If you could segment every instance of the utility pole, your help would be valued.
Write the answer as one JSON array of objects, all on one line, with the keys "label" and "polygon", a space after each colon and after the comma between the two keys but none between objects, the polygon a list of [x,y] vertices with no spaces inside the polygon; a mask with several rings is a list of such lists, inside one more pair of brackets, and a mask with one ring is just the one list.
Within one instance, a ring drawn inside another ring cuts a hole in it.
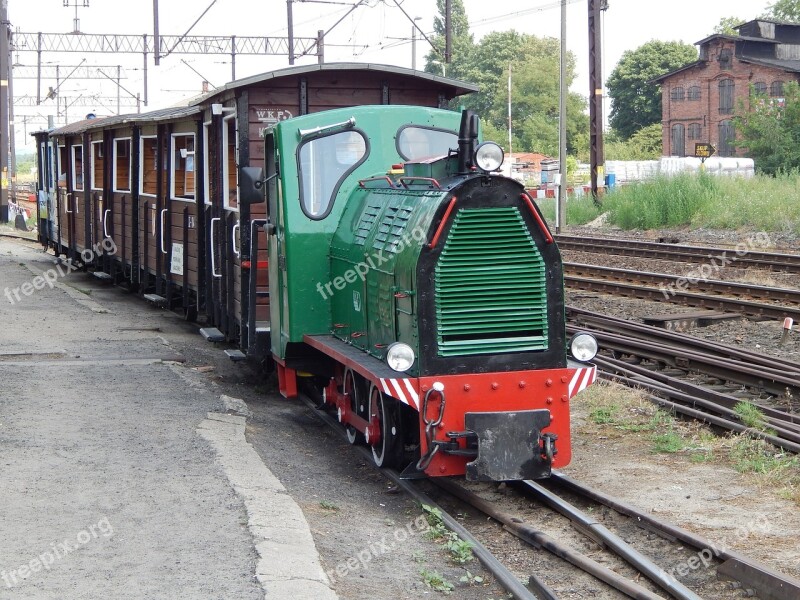
[{"label": "utility pole", "polygon": [[452,61],[452,4],[451,0],[445,0],[445,54],[444,61],[447,65]]},{"label": "utility pole", "polygon": [[287,12],[288,44],[289,65],[294,65],[295,56],[294,55],[294,41],[293,18],[292,0],[287,0]]},{"label": "utility pole", "polygon": [[10,73],[9,56],[9,48],[10,23],[8,19],[8,0],[0,0],[0,223],[8,223],[8,174],[9,136],[10,132],[8,114],[8,84]]},{"label": "utility pole", "polygon": [[567,51],[567,0],[561,0],[561,34],[560,57],[560,81],[559,104],[559,166],[561,175],[558,196],[556,231],[558,234],[566,225],[566,204],[567,176],[566,153],[567,145],[566,141],[567,99],[567,77],[566,73]]},{"label": "utility pole", "polygon": [[600,204],[598,179],[602,182],[604,172],[603,129],[603,98],[601,21],[600,23],[601,10],[607,9],[607,0],[588,0],[589,16],[589,74],[590,92],[589,101],[591,191],[595,204]]},{"label": "utility pole", "polygon": [[[153,52],[154,58],[154,64],[159,67],[160,61],[160,42],[159,29],[158,0],[153,0],[154,20],[153,30],[154,44]],[[144,39],[145,55],[145,66],[147,62],[146,53],[146,38]],[[145,90],[145,104],[147,104],[147,94]]]}]

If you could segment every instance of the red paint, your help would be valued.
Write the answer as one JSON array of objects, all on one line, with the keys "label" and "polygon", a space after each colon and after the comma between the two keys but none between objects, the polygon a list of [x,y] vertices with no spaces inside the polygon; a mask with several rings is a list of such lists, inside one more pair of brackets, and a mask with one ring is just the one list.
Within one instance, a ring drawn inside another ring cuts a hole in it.
[{"label": "red paint", "polygon": [[521,196],[526,202],[530,211],[532,214],[544,236],[547,243],[553,243],[553,238],[543,220],[534,206],[531,198],[527,193],[523,193]]},{"label": "red paint", "polygon": [[429,246],[431,249],[435,247],[442,232],[453,209],[455,205],[457,198],[454,196],[451,200]]}]

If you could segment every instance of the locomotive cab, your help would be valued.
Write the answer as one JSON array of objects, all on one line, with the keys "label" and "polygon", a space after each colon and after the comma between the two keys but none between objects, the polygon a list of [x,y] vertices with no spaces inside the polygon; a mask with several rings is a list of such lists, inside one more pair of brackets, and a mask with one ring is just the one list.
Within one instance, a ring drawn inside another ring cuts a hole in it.
[{"label": "locomotive cab", "polygon": [[274,130],[274,158],[278,174],[270,202],[270,288],[279,294],[278,310],[273,310],[272,346],[283,394],[295,394],[297,371],[305,371],[325,380],[324,399],[346,427],[351,443],[368,443],[378,466],[406,467],[407,475],[464,475],[473,480],[508,480],[547,477],[552,468],[570,463],[569,400],[594,379],[595,367],[568,359],[565,331],[563,279],[561,256],[538,208],[519,183],[494,173],[503,159],[497,144],[479,144],[479,123],[472,113],[408,107],[361,107],[283,121]]}]

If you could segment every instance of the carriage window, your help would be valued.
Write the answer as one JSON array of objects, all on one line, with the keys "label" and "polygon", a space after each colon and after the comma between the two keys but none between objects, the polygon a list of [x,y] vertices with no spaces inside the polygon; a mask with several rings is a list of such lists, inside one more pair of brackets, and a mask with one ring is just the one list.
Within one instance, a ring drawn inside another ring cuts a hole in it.
[{"label": "carriage window", "polygon": [[104,162],[103,149],[103,145],[102,141],[92,142],[91,148],[92,152],[91,185],[91,189],[99,190],[103,188],[103,168]]},{"label": "carriage window", "polygon": [[401,129],[397,137],[397,150],[401,157],[407,160],[416,160],[429,157],[444,156],[448,154],[449,150],[458,148],[458,137],[456,133],[451,131],[441,130],[411,126],[407,126]]},{"label": "carriage window", "polygon": [[212,204],[210,193],[210,170],[209,166],[210,162],[209,152],[210,132],[211,122],[209,121],[203,123],[203,136],[202,140],[203,144],[203,181],[204,203],[208,205]]},{"label": "carriage window", "polygon": [[365,137],[358,131],[345,131],[322,137],[313,139],[305,143],[299,148],[298,156],[301,185],[301,199],[302,207],[307,216],[316,219],[326,216],[332,204],[333,197],[345,176],[364,160],[367,152]]},{"label": "carriage window", "polygon": [[193,199],[195,195],[195,141],[194,134],[172,134],[172,166],[171,189],[171,197],[177,199]]},{"label": "carriage window", "polygon": [[131,190],[131,154],[130,150],[131,142],[131,138],[114,139],[114,191],[127,192]]},{"label": "carriage window", "polygon": [[77,191],[83,191],[84,187],[84,177],[83,154],[83,146],[77,145],[72,147],[72,158],[73,188]]},{"label": "carriage window", "polygon": [[58,187],[66,187],[67,172],[68,164],[68,154],[65,146],[58,146],[57,162],[58,174],[58,178],[57,183]]},{"label": "carriage window", "polygon": [[230,209],[238,210],[238,170],[237,149],[236,142],[237,138],[236,131],[236,120],[235,116],[225,117],[222,131],[223,137],[223,198],[225,208]]},{"label": "carriage window", "polygon": [[157,150],[157,140],[155,136],[143,136],[140,141],[140,193],[150,195],[155,195],[157,191],[157,173],[158,169]]}]

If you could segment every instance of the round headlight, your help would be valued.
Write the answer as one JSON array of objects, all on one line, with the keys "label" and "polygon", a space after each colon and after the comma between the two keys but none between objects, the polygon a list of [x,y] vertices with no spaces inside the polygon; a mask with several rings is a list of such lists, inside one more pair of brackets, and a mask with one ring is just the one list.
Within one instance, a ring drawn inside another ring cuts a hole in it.
[{"label": "round headlight", "polygon": [[587,362],[593,359],[596,355],[598,351],[598,345],[596,340],[593,335],[586,333],[577,333],[572,338],[570,342],[570,354],[577,360],[583,362]]},{"label": "round headlight", "polygon": [[415,356],[413,349],[409,345],[399,342],[395,342],[388,347],[386,355],[386,361],[389,367],[396,371],[403,372],[407,371],[414,364]]},{"label": "round headlight", "polygon": [[489,172],[498,170],[503,163],[504,155],[502,148],[496,142],[484,142],[477,147],[474,158],[474,163],[481,171]]}]

